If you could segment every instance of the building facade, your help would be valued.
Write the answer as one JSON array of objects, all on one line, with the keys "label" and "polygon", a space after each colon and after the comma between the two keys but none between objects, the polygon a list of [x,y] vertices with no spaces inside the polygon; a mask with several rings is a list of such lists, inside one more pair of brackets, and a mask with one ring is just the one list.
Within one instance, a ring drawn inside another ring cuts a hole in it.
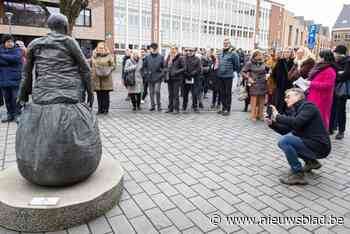
[{"label": "building facade", "polygon": [[283,4],[278,3],[270,1],[271,5],[270,25],[269,30],[269,41],[268,43],[270,48],[274,48],[280,50],[283,46],[283,39],[284,19],[285,9]]},{"label": "building facade", "polygon": [[[207,48],[221,48],[224,37],[229,37],[235,47],[250,51],[254,46],[256,14],[256,0],[179,0],[175,1],[171,0],[115,0],[115,44],[117,49],[122,50],[126,48],[139,48],[144,47],[154,41],[159,42],[163,48],[173,45]],[[260,28],[258,37],[259,47],[267,49],[268,45],[268,40],[271,3],[262,0],[260,11]]]},{"label": "building facade", "polygon": [[[13,17],[11,19],[11,33],[17,38],[24,41],[26,45],[33,39],[47,34],[49,30],[46,25],[47,15],[41,6],[17,0],[0,0],[0,34],[9,33],[10,29],[9,25],[9,21],[4,12],[9,12],[13,13]],[[113,4],[113,0],[106,0],[89,6],[81,12],[76,21],[76,25],[73,30],[72,36],[76,38],[84,48],[85,47],[93,49],[98,41],[103,41],[107,39],[107,43],[113,48],[114,41]],[[59,0],[47,0],[43,2],[50,13],[55,13],[59,12]],[[105,22],[110,22],[110,24],[106,26]]]},{"label": "building facade", "polygon": [[350,49],[350,4],[344,4],[341,12],[337,19],[336,23],[335,24],[332,29],[332,46],[335,46],[341,44],[347,46],[348,49]]}]

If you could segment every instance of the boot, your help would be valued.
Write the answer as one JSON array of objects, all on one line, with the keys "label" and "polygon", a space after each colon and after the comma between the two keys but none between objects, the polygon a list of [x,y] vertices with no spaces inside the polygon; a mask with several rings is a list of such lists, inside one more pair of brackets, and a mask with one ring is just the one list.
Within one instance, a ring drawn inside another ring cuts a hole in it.
[{"label": "boot", "polygon": [[306,185],[308,184],[305,178],[304,172],[299,172],[290,175],[286,178],[280,178],[280,182],[287,185]]},{"label": "boot", "polygon": [[323,166],[318,162],[320,161],[314,160],[309,160],[305,161],[305,166],[303,167],[303,171],[306,172],[311,172],[312,170],[316,170],[321,168]]},{"label": "boot", "polygon": [[6,115],[8,116],[1,120],[2,124],[3,123],[11,122],[15,120],[14,116],[10,115]]},{"label": "boot", "polygon": [[338,133],[335,137],[335,139],[340,140],[342,140],[344,137],[344,132],[338,132]]}]

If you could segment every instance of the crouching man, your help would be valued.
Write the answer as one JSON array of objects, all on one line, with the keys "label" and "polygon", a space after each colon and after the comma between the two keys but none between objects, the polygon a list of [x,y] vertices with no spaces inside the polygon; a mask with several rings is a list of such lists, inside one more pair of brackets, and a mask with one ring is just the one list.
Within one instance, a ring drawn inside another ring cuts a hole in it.
[{"label": "crouching man", "polygon": [[[291,173],[285,178],[280,179],[281,183],[289,185],[304,185],[308,183],[305,179],[304,172],[309,172],[321,168],[321,164],[317,160],[328,156],[331,150],[331,143],[327,132],[323,124],[319,110],[315,105],[309,102],[305,101],[305,96],[303,90],[297,88],[293,88],[286,91],[285,96],[285,101],[290,110],[288,115],[281,115],[274,106],[271,106],[272,113],[270,117],[265,118],[265,122],[275,131],[283,135],[278,143],[279,148],[284,152],[291,167]],[[304,168],[298,158],[301,158],[305,163]]]}]

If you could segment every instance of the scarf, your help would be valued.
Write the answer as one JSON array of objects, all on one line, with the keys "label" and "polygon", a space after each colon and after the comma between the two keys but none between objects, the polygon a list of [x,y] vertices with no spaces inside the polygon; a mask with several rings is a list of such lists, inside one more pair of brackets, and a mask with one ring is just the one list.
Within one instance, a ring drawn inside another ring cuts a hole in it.
[{"label": "scarf", "polygon": [[309,74],[308,80],[311,81],[321,72],[326,69],[330,67],[333,67],[333,64],[327,63],[317,63],[311,70]]}]

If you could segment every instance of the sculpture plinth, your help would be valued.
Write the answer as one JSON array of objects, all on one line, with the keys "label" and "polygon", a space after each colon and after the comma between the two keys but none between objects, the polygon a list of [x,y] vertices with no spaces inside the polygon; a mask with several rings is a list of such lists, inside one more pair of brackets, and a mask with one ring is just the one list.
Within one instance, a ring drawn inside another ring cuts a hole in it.
[{"label": "sculpture plinth", "polygon": [[[115,206],[118,202],[122,191],[123,175],[123,170],[118,161],[103,157],[99,166],[95,173],[86,180],[73,186],[65,187],[44,187],[35,185],[29,182],[20,175],[16,167],[12,167],[0,172],[0,187],[5,189],[0,189],[0,225],[8,229],[25,232],[42,232],[63,230],[73,226],[86,223],[102,215]],[[32,206],[29,204],[33,197],[58,197],[60,200],[56,206]]]}]

